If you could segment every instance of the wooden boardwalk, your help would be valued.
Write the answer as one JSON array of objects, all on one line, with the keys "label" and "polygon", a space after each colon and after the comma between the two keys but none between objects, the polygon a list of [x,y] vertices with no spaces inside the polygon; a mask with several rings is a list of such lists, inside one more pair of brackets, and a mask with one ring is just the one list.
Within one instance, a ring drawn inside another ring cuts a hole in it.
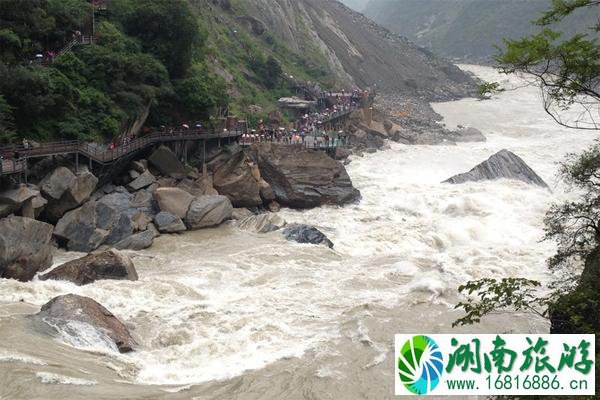
[{"label": "wooden boardwalk", "polygon": [[199,130],[182,130],[166,132],[157,132],[135,139],[111,149],[95,143],[84,142],[79,140],[69,140],[44,143],[38,146],[26,147],[22,146],[4,147],[0,148],[0,153],[3,157],[0,175],[11,175],[25,172],[27,167],[27,159],[70,154],[78,156],[83,156],[100,165],[109,165],[119,160],[157,144],[175,142],[200,141],[213,139],[234,138],[240,137],[244,132],[237,130],[222,132],[208,132],[200,128]]}]

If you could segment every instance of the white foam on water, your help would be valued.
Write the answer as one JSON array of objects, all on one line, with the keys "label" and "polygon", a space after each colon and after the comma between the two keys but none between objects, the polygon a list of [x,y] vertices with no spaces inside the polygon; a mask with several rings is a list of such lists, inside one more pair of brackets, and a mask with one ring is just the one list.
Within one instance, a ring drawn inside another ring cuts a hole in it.
[{"label": "white foam on water", "polygon": [[46,372],[37,372],[35,377],[39,378],[42,383],[47,384],[75,385],[80,386],[92,386],[97,384],[97,382],[93,380],[89,380],[71,377],[63,375]]},{"label": "white foam on water", "polygon": [[37,358],[13,352],[5,351],[0,349],[0,363],[20,363],[36,365],[43,366],[47,365],[47,363]]}]

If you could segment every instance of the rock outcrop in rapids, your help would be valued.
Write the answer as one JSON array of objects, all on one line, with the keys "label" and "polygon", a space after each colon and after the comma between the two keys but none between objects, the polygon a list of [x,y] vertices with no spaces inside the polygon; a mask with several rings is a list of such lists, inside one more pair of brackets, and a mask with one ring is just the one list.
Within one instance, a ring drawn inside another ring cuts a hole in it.
[{"label": "rock outcrop in rapids", "polygon": [[326,205],[342,205],[357,201],[360,197],[360,192],[352,186],[352,182],[343,165],[323,152],[308,150],[300,145],[295,146],[272,143],[262,143],[253,145],[251,150],[260,170],[262,177],[272,188],[278,203],[293,208],[311,208]]},{"label": "rock outcrop in rapids", "polygon": [[545,188],[549,188],[547,184],[519,157],[513,153],[507,150],[501,150],[482,163],[478,165],[468,172],[454,176],[443,182],[446,183],[459,184],[471,181],[475,181],[494,180],[503,178],[508,179],[519,180],[529,184],[540,186]]},{"label": "rock outcrop in rapids", "polygon": [[295,224],[287,227],[283,230],[283,234],[286,239],[290,241],[295,241],[299,243],[308,244],[323,244],[330,248],[334,248],[334,245],[328,237],[315,227],[307,225]]},{"label": "rock outcrop in rapids", "polygon": [[279,230],[286,226],[286,221],[276,214],[270,213],[263,213],[265,214],[251,215],[237,222],[236,225],[239,229],[250,232],[259,233],[266,233]]},{"label": "rock outcrop in rapids", "polygon": [[138,276],[132,261],[127,255],[115,250],[110,250],[95,254],[90,254],[84,257],[68,262],[57,267],[45,274],[40,276],[40,280],[63,280],[72,282],[80,286],[92,283],[98,280],[137,280]]},{"label": "rock outcrop in rapids", "polygon": [[23,281],[28,281],[32,279],[38,271],[48,268],[52,265],[53,253],[54,249],[50,244],[53,227],[46,223],[27,218],[15,216],[0,219],[0,277],[5,278]]},{"label": "rock outcrop in rapids", "polygon": [[[72,294],[55,297],[43,306],[40,311],[32,317],[34,324],[44,331],[56,334],[63,333],[75,339],[79,336],[91,335],[90,329],[95,330],[97,338],[113,344],[120,353],[131,352],[137,344],[125,325],[107,309],[93,299]],[[80,342],[85,342],[87,338],[81,338]]]}]

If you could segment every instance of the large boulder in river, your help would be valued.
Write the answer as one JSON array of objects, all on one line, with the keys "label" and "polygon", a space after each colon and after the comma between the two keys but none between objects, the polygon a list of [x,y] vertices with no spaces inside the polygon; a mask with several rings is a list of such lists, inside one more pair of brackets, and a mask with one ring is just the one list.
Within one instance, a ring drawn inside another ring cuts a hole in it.
[{"label": "large boulder in river", "polygon": [[185,231],[186,227],[182,220],[177,216],[173,214],[168,212],[162,211],[155,216],[154,221],[160,233],[177,233]]},{"label": "large boulder in river", "polygon": [[84,171],[76,175],[68,169],[64,167],[59,167],[50,173],[41,181],[40,186],[41,191],[48,201],[48,204],[44,212],[46,219],[52,222],[58,221],[65,213],[78,207],[90,198],[97,186],[98,180],[93,174],[88,171]]},{"label": "large boulder in river", "polygon": [[326,235],[316,228],[312,226],[299,224],[295,224],[287,227],[283,230],[283,234],[286,239],[290,241],[295,241],[299,243],[308,244],[323,244],[332,249],[334,246],[333,242],[330,241]]},{"label": "large boulder in river", "polygon": [[101,253],[91,254],[84,257],[68,262],[57,267],[44,275],[40,276],[40,280],[64,280],[72,282],[79,286],[89,284],[99,280],[137,280],[138,276],[133,263],[129,257],[118,251],[112,249]]},{"label": "large boulder in river", "polygon": [[0,220],[0,277],[25,281],[31,280],[38,271],[52,266],[53,248],[50,244],[53,229],[52,225],[31,219],[20,217],[12,216]]},{"label": "large boulder in river", "polygon": [[124,353],[132,351],[137,344],[124,324],[108,310],[93,299],[72,294],[55,297],[43,306],[39,312],[33,316],[34,322],[40,326],[53,330],[58,334],[59,328],[65,336],[72,338],[72,342],[86,342],[86,336],[93,335],[97,339],[103,340],[108,343],[112,343],[119,352]]},{"label": "large boulder in river", "polygon": [[526,183],[548,188],[548,186],[522,159],[513,153],[507,150],[501,150],[482,163],[478,165],[468,172],[454,176],[443,182],[446,183],[459,184],[471,181],[495,180],[500,178],[519,180]]},{"label": "large boulder in river", "polygon": [[288,145],[272,143],[261,143],[252,146],[252,150],[259,166],[262,177],[272,187],[278,203],[293,208],[311,208],[327,204],[340,205],[354,202],[360,198],[360,192],[353,187],[351,180],[343,165],[329,157],[325,152],[306,149],[301,145]]},{"label": "large boulder in river", "polygon": [[97,201],[89,201],[81,207],[66,213],[57,223],[54,232],[55,236],[60,239],[67,248],[72,251],[91,252],[103,244],[114,245],[133,235],[136,230],[140,230],[139,213],[144,213],[148,221],[152,220],[155,213],[152,195],[144,191],[137,192],[134,196],[123,188],[119,188],[112,193],[104,196]]},{"label": "large boulder in river", "polygon": [[278,230],[286,226],[286,221],[282,218],[276,214],[272,213],[264,213],[262,214],[249,216],[237,222],[236,224],[239,229],[250,232],[259,233],[266,233]]},{"label": "large boulder in river", "polygon": [[253,207],[261,205],[263,201],[261,198],[259,184],[253,175],[249,160],[244,152],[240,150],[229,160],[215,171],[213,183],[214,187],[219,194],[227,196],[235,207]]},{"label": "large boulder in river", "polygon": [[224,196],[201,196],[194,199],[189,208],[185,221],[186,226],[192,230],[220,225],[222,222],[231,218],[233,211],[233,207],[229,199]]},{"label": "large boulder in river", "polygon": [[155,238],[159,236],[160,234],[153,224],[149,224],[146,230],[143,231],[130,236],[122,240],[113,246],[120,250],[126,249],[138,251],[151,247]]},{"label": "large boulder in river", "polygon": [[185,167],[179,160],[175,154],[166,146],[161,146],[154,151],[148,159],[149,163],[159,171],[162,175],[171,177],[177,179],[182,179],[186,177],[186,172]]},{"label": "large boulder in river", "polygon": [[154,197],[161,211],[173,214],[182,219],[186,217],[190,205],[194,199],[194,196],[180,188],[168,187],[158,188],[154,193]]}]

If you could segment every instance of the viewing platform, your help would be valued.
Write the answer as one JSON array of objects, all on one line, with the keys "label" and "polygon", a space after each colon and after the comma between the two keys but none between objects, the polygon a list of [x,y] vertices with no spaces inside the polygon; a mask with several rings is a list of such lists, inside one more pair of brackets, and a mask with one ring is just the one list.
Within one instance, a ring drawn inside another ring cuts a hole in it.
[{"label": "viewing platform", "polygon": [[200,141],[215,139],[239,138],[245,131],[235,130],[219,132],[208,132],[203,129],[187,129],[185,130],[176,130],[165,132],[156,132],[134,139],[111,148],[99,144],[75,140],[48,142],[37,145],[0,147],[0,154],[3,158],[0,175],[10,175],[24,173],[27,167],[27,159],[61,155],[68,155],[83,156],[100,165],[108,165],[157,144],[177,142]]}]

